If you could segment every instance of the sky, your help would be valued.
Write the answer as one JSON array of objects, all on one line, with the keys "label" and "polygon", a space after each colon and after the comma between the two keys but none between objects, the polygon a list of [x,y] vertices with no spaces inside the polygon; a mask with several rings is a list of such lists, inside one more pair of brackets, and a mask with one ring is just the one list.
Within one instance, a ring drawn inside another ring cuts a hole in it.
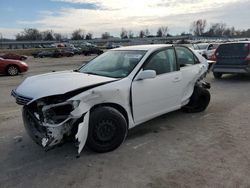
[{"label": "sky", "polygon": [[56,32],[59,32],[70,37],[70,33],[74,30],[79,29],[94,33],[94,37],[99,37],[104,32],[109,32],[115,36],[119,36],[121,28],[131,30],[136,34],[143,29],[148,29],[154,35],[158,27],[163,26],[168,26],[170,34],[177,34],[183,32],[189,32],[191,22],[198,19],[206,19],[208,23],[208,28],[211,23],[223,22],[227,24],[228,28],[233,26],[237,29],[246,29],[250,28],[249,14],[250,8],[250,0],[0,0],[0,32],[4,38],[15,38],[16,34],[26,28],[36,28],[42,31],[50,29]]}]

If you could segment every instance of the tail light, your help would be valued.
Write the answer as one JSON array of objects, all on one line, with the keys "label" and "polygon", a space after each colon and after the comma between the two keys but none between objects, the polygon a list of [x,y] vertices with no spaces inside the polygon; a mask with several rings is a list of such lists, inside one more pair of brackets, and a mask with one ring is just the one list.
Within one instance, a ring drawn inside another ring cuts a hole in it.
[{"label": "tail light", "polygon": [[212,56],[211,56],[210,60],[215,61],[217,60],[216,55],[216,50]]},{"label": "tail light", "polygon": [[250,52],[246,58],[247,61],[250,61]]}]

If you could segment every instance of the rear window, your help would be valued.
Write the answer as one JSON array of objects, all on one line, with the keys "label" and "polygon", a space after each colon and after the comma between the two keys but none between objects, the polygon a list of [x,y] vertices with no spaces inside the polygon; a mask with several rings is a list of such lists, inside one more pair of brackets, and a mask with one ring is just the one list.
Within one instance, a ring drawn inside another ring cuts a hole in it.
[{"label": "rear window", "polygon": [[247,43],[234,43],[230,44],[223,44],[219,46],[216,52],[216,57],[246,57],[248,55],[249,51],[249,44]]}]

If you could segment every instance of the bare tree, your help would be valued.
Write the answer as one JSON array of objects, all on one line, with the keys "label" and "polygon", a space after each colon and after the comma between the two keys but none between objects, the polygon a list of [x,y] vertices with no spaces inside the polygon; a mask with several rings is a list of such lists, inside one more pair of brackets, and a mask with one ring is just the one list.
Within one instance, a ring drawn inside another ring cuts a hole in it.
[{"label": "bare tree", "polygon": [[215,36],[223,36],[226,30],[226,24],[224,23],[213,23],[215,24],[211,24],[211,26],[208,32],[210,34],[208,35]]},{"label": "bare tree", "polygon": [[121,29],[120,37],[123,39],[128,38],[128,31],[124,28]]},{"label": "bare tree", "polygon": [[146,36],[149,36],[150,34],[150,32],[148,28],[146,28],[145,31],[144,31]]},{"label": "bare tree", "polygon": [[102,39],[109,39],[110,37],[110,33],[108,32],[104,32],[102,35]]},{"label": "bare tree", "polygon": [[203,35],[207,24],[207,21],[202,19],[199,19],[195,21],[191,24],[190,31],[193,32],[194,35],[199,36]]},{"label": "bare tree", "polygon": [[25,28],[23,32],[17,34],[16,36],[16,40],[26,40],[30,41],[35,40],[33,41],[38,40],[42,40],[42,36],[38,29],[32,28]]},{"label": "bare tree", "polygon": [[86,40],[91,40],[93,37],[93,33],[92,32],[88,32],[85,37]]},{"label": "bare tree", "polygon": [[63,37],[62,36],[60,33],[54,33],[54,37],[56,41],[61,41]]},{"label": "bare tree", "polygon": [[74,30],[72,33],[72,35],[71,39],[74,40],[83,40],[85,37],[85,31],[81,29],[76,29],[78,30]]},{"label": "bare tree", "polygon": [[51,41],[54,40],[54,32],[52,30],[49,30],[41,32],[42,36],[42,39],[47,41]]},{"label": "bare tree", "polygon": [[162,36],[167,36],[169,30],[168,26],[162,26],[160,27],[162,32]]},{"label": "bare tree", "polygon": [[163,35],[162,29],[160,28],[158,28],[156,35],[158,37],[162,37]]},{"label": "bare tree", "polygon": [[140,30],[142,31],[139,31],[139,37],[141,38],[145,37],[145,33],[144,30]]},{"label": "bare tree", "polygon": [[128,36],[130,39],[134,37],[134,34],[132,30],[129,30],[128,32]]}]

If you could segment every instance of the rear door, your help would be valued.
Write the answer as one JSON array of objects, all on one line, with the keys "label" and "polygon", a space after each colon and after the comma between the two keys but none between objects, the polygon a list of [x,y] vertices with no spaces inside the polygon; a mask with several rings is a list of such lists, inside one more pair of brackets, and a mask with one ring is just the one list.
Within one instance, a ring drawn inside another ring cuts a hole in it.
[{"label": "rear door", "polygon": [[185,47],[176,47],[177,61],[180,66],[180,71],[182,74],[183,79],[182,82],[183,88],[182,86],[181,95],[181,102],[183,106],[189,99],[189,98],[193,92],[194,86],[197,80],[201,74],[203,70],[206,66],[205,64],[199,62],[198,58],[195,56],[191,50]]},{"label": "rear door", "polygon": [[248,43],[231,43],[229,44],[223,44],[219,46],[215,54],[216,56],[217,61],[216,62],[217,65],[239,65],[239,66],[248,64],[247,57],[248,56],[250,47]]}]

